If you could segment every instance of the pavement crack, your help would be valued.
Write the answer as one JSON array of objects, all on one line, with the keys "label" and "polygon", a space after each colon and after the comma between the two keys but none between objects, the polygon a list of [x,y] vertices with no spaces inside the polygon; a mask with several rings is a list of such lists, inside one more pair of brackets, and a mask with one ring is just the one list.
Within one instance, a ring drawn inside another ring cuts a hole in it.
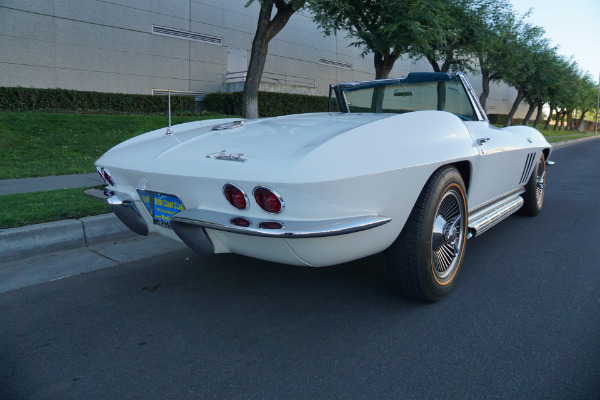
[{"label": "pavement crack", "polygon": [[109,260],[117,263],[119,264],[123,263],[121,261],[114,259],[96,250],[89,248],[88,249],[88,250],[100,256]]},{"label": "pavement crack", "polygon": [[87,247],[89,246],[87,235],[86,232],[86,227],[84,221],[80,219],[79,221],[81,222],[82,226],[83,236],[86,248]]}]

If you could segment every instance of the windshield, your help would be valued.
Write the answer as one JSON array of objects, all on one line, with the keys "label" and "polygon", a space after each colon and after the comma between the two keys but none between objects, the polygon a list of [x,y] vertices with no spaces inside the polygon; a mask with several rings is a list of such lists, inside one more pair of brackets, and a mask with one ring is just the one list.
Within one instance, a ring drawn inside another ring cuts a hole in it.
[{"label": "windshield", "polygon": [[418,81],[406,79],[388,81],[375,81],[341,88],[340,93],[343,98],[342,102],[346,104],[350,113],[404,113],[425,110],[437,110],[450,112],[465,120],[477,120],[476,114],[463,86],[459,79]]}]

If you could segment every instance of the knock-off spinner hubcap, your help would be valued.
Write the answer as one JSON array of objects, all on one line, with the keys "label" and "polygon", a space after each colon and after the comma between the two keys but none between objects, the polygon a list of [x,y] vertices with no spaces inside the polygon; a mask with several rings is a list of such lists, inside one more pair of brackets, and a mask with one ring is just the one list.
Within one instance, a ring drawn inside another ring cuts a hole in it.
[{"label": "knock-off spinner hubcap", "polygon": [[432,234],[432,258],[433,270],[438,279],[443,280],[452,276],[458,265],[461,250],[463,245],[464,237],[463,233],[465,228],[463,222],[463,216],[465,212],[462,200],[458,193],[452,190],[445,194],[438,208],[434,222]]},{"label": "knock-off spinner hubcap", "polygon": [[536,201],[538,206],[542,204],[545,186],[545,166],[542,160],[541,162],[538,163],[536,174]]}]

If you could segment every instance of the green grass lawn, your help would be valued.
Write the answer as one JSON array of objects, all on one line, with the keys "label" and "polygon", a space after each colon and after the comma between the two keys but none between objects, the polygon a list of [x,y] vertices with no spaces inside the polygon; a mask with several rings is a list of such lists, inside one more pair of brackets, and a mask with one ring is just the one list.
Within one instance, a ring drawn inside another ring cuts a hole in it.
[{"label": "green grass lawn", "polygon": [[589,134],[585,134],[577,133],[579,134],[575,134],[567,136],[557,136],[559,135],[553,136],[547,136],[546,138],[549,143],[557,142],[562,141],[580,138],[586,137],[590,137],[590,135]]},{"label": "green grass lawn", "polygon": [[[76,114],[13,112],[0,112],[0,179],[20,178],[85,173],[94,171],[94,161],[113,146],[125,140],[148,131],[168,126],[167,116],[96,114]],[[182,117],[174,116],[171,123],[175,124],[218,117]]]},{"label": "green grass lawn", "polygon": [[89,197],[83,194],[84,187],[75,189],[66,189],[50,191],[8,195],[0,196],[1,205],[0,218],[0,229],[13,228],[28,225],[67,219],[75,219],[83,217],[108,213],[110,209],[106,203]]}]

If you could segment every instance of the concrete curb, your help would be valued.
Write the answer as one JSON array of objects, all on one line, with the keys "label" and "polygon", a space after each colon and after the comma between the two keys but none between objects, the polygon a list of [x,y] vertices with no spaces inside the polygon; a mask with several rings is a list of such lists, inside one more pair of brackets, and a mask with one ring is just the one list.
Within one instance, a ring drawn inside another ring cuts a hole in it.
[{"label": "concrete curb", "polygon": [[87,217],[76,220],[66,220],[8,229],[0,230],[0,261],[8,261],[32,256],[53,251],[64,250],[89,246],[91,244],[114,238],[123,238],[129,236],[136,236],[113,214],[106,214],[97,216]]},{"label": "concrete curb", "polygon": [[557,148],[582,142],[596,139],[600,138],[600,134],[599,136],[586,137],[568,140],[551,143],[553,147],[553,148]]}]

